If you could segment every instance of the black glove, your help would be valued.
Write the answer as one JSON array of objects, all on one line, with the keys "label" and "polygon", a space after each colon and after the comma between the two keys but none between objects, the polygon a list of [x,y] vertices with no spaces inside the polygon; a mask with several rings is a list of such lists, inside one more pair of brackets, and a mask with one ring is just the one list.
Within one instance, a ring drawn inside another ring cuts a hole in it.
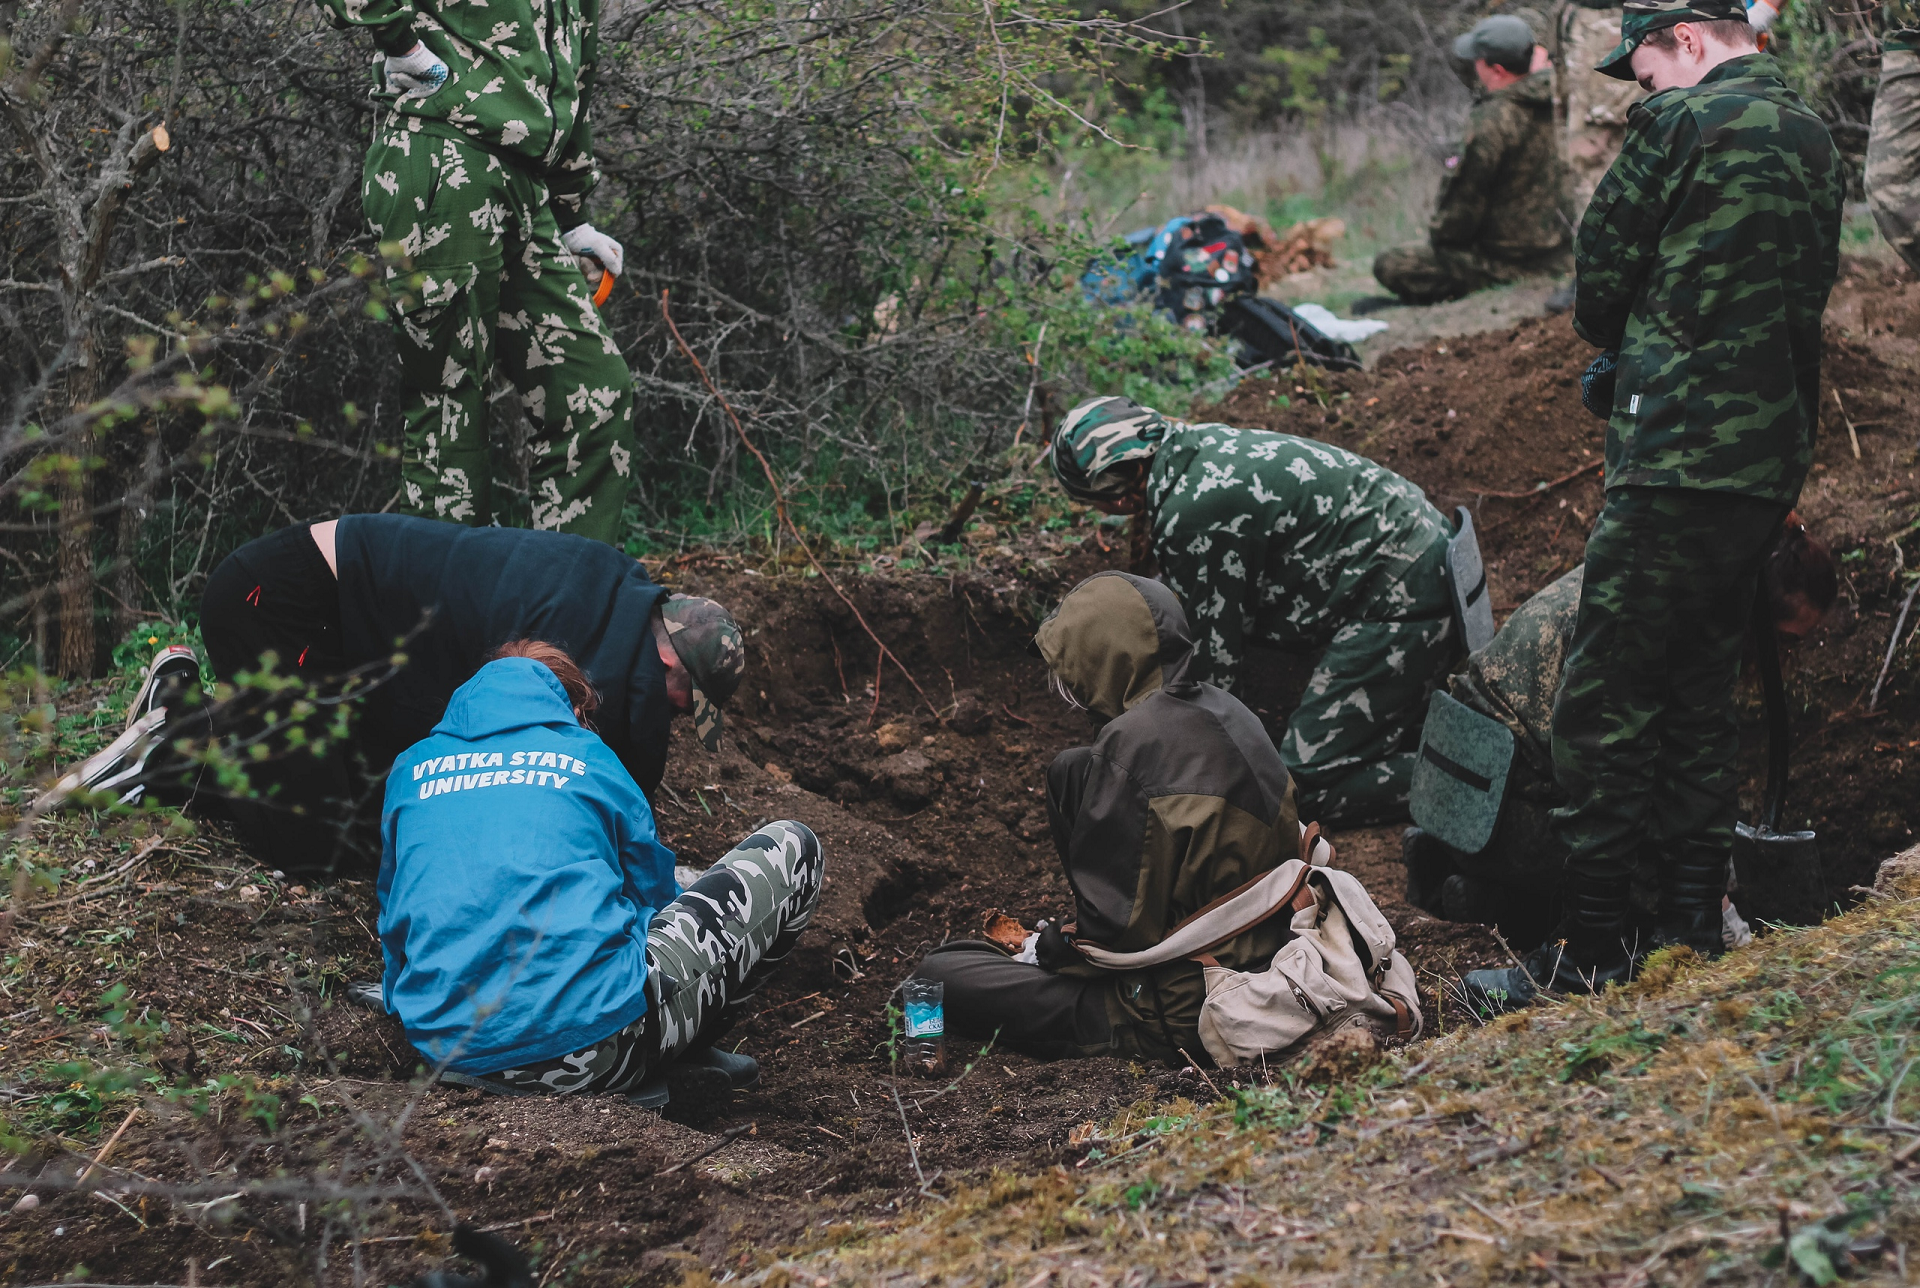
[{"label": "black glove", "polygon": [[1581,401],[1589,412],[1604,420],[1610,420],[1614,401],[1619,351],[1612,349],[1603,351],[1592,361],[1581,377]]},{"label": "black glove", "polygon": [[1069,938],[1063,933],[1058,924],[1050,920],[1042,920],[1036,928],[1039,936],[1035,946],[1035,957],[1038,964],[1049,971],[1056,971],[1062,967],[1082,959]]}]

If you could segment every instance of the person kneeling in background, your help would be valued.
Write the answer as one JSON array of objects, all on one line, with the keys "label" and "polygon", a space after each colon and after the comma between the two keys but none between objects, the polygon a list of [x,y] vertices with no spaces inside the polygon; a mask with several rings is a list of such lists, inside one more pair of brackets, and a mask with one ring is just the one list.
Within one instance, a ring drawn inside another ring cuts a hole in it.
[{"label": "person kneeling in background", "polygon": [[[1104,725],[1093,745],[1068,749],[1055,758],[1046,776],[1050,829],[1075,897],[1076,937],[1122,953],[1155,947],[1182,920],[1296,857],[1303,845],[1292,780],[1256,716],[1231,694],[1187,675],[1194,647],[1185,614],[1173,593],[1157,581],[1106,571],[1081,582],[1041,626],[1035,640],[1062,696]],[[985,941],[956,941],[932,950],[915,971],[918,977],[942,982],[948,1032],[998,1040],[1039,1059],[1115,1054],[1174,1061],[1202,1052],[1198,1023],[1207,993],[1203,966],[1187,959],[1139,970],[1109,971],[1084,960],[1057,928],[1043,928],[1030,962]],[[1287,916],[1278,914],[1210,950],[1219,963],[1235,970],[1262,969],[1291,936]]]},{"label": "person kneeling in background", "polygon": [[410,1043],[455,1080],[506,1093],[619,1093],[651,1106],[666,1103],[668,1081],[744,1087],[758,1080],[753,1059],[713,1049],[734,1008],[789,954],[820,902],[824,859],[817,837],[798,821],[773,822],[751,834],[683,891],[675,882],[672,852],[659,842],[651,809],[629,772],[591,727],[597,696],[574,660],[552,644],[523,640],[507,644],[456,692],[432,734],[395,760],[383,810],[379,929],[387,965],[379,1000],[403,1021]]}]

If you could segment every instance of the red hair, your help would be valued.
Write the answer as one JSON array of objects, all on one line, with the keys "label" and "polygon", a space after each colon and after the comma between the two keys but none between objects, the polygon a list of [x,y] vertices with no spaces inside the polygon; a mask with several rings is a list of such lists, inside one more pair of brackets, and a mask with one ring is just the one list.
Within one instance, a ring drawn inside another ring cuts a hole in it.
[{"label": "red hair", "polygon": [[590,730],[596,729],[592,719],[600,704],[600,696],[578,664],[564,650],[553,644],[533,639],[521,639],[502,644],[488,656],[487,661],[516,657],[531,659],[547,667],[561,683],[575,714],[582,726]]}]

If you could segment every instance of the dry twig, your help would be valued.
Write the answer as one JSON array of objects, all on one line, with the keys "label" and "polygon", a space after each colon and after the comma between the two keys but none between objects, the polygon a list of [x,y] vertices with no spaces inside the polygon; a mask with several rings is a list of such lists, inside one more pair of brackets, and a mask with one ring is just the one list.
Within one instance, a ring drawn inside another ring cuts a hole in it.
[{"label": "dry twig", "polygon": [[[892,661],[938,720],[941,714],[911,672],[874,630],[854,602],[825,569],[800,532],[789,512],[785,495],[768,460],[747,434],[739,417],[680,333],[669,309],[669,292],[663,289],[660,298],[661,314],[677,345],[726,414],[742,444],[758,462],[773,494],[777,517],[817,574],[849,609],[861,627],[877,646],[881,659]],[[877,710],[879,684],[875,679],[875,706]]]}]

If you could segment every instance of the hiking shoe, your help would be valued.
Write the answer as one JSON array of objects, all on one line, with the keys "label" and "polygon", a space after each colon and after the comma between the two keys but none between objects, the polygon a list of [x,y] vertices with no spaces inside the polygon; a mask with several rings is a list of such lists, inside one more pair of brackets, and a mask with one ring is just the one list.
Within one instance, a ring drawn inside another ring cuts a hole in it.
[{"label": "hiking shoe", "polygon": [[628,1103],[641,1108],[651,1110],[659,1110],[665,1108],[671,1101],[670,1089],[665,1079],[657,1079],[643,1085],[635,1091],[624,1096]]},{"label": "hiking shoe", "polygon": [[375,981],[353,981],[346,986],[345,996],[348,1001],[381,1014],[387,1014],[382,983]]},{"label": "hiking shoe", "polygon": [[1621,944],[1617,957],[1594,965],[1577,962],[1562,941],[1551,941],[1536,948],[1517,966],[1469,971],[1459,987],[1470,1009],[1483,1020],[1529,1006],[1543,994],[1596,993],[1610,983],[1626,983],[1632,979],[1637,961]]},{"label": "hiking shoe", "polygon": [[199,662],[193,650],[183,645],[169,645],[158,652],[146,669],[140,686],[129,708],[126,723],[128,729],[154,710],[178,705],[181,698],[199,686],[201,678]]},{"label": "hiking shoe", "polygon": [[757,1086],[760,1080],[760,1068],[755,1058],[714,1047],[707,1047],[684,1056],[670,1064],[665,1071],[667,1082],[678,1093],[696,1095],[745,1090]]}]

